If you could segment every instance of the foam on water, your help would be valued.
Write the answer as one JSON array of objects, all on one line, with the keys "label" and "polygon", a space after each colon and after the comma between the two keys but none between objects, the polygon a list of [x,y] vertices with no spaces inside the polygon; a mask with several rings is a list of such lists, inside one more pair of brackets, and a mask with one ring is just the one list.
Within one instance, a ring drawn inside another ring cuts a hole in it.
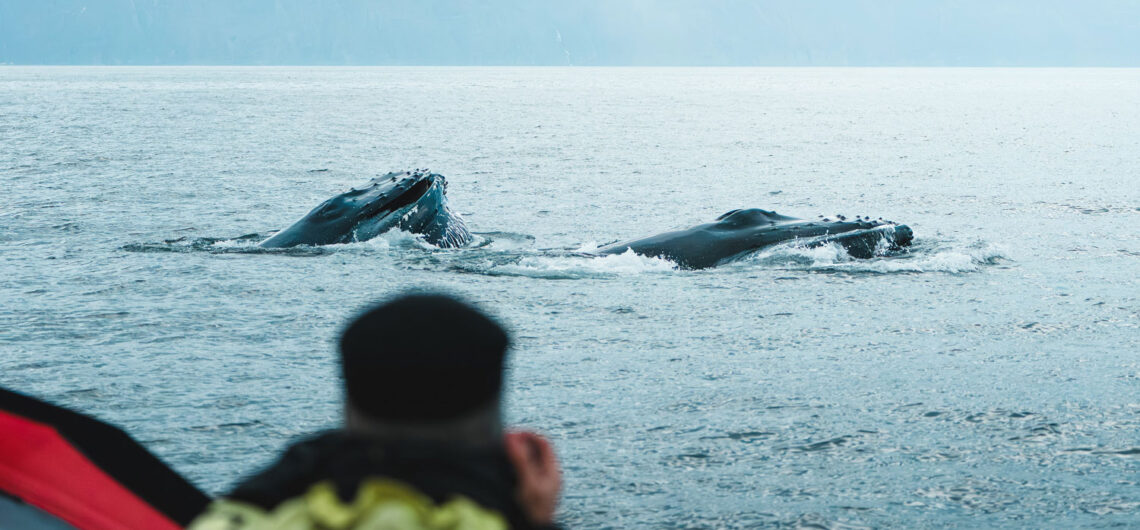
[{"label": "foam on water", "polygon": [[211,241],[208,246],[210,249],[219,250],[248,250],[259,249],[258,244],[260,241],[250,238],[235,238],[231,239],[223,239],[215,241]]},{"label": "foam on water", "polygon": [[515,263],[496,265],[485,270],[484,274],[519,276],[550,279],[571,279],[604,278],[652,273],[669,273],[677,271],[677,264],[664,259],[639,255],[628,249],[625,253],[598,257],[586,256],[544,256],[540,255],[523,257]]},{"label": "foam on water", "polygon": [[336,250],[377,250],[388,251],[394,249],[442,250],[440,248],[426,241],[422,235],[395,228],[382,233],[373,238],[363,241],[355,241],[347,243],[325,246],[325,248]]},{"label": "foam on water", "polygon": [[580,253],[593,253],[598,250],[602,246],[597,242],[592,240],[583,243],[573,250],[573,252]]},{"label": "foam on water", "polygon": [[781,245],[753,254],[738,262],[736,266],[763,266],[823,272],[873,273],[881,274],[900,273],[947,273],[951,274],[977,272],[984,267],[997,264],[1007,259],[1006,253],[995,245],[980,241],[968,246],[951,245],[917,240],[913,246],[902,251],[887,251],[881,248],[872,259],[859,259],[851,257],[837,242],[811,247],[795,244]]}]

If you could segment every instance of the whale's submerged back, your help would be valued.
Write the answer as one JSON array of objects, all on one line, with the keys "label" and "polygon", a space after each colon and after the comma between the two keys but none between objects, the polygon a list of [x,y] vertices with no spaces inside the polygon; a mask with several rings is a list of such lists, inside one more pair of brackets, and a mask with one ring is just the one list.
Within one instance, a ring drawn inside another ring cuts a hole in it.
[{"label": "whale's submerged back", "polygon": [[670,260],[684,268],[697,269],[713,267],[776,244],[801,239],[812,246],[834,243],[841,245],[851,256],[858,258],[871,258],[883,247],[895,249],[909,245],[914,236],[909,227],[889,222],[858,219],[853,221],[839,220],[808,221],[761,209],[741,209],[728,211],[714,221],[690,228],[608,245],[596,251],[602,255],[622,253],[631,250],[638,254]]}]

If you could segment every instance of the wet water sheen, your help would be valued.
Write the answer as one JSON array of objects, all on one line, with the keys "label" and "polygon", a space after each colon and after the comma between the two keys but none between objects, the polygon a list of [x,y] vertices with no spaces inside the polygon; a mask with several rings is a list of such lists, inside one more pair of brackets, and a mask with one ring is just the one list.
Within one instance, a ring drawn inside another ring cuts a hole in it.
[{"label": "wet water sheen", "polygon": [[[557,442],[567,475],[562,520],[575,527],[1088,527],[1140,524],[1140,71],[997,69],[567,69],[3,68],[0,81],[0,383],[115,421],[204,488],[219,493],[299,435],[336,424],[340,416],[333,340],[346,317],[372,300],[411,287],[434,287],[462,294],[496,313],[514,332],[507,414],[513,423],[546,432]],[[693,272],[631,254],[589,260],[574,252],[702,222],[744,206],[801,217],[871,215],[909,224],[917,236],[911,253],[854,262],[832,248],[775,248],[716,269]],[[257,252],[253,242],[297,219],[323,199],[390,170],[426,167],[448,176],[450,202],[479,236],[470,248],[439,251],[404,233],[336,247]]]}]

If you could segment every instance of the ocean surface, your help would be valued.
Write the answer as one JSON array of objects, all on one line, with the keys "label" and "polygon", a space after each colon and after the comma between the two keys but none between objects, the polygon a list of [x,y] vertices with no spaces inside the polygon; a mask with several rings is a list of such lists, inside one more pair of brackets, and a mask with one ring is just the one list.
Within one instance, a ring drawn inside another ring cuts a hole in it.
[{"label": "ocean surface", "polygon": [[[506,412],[512,424],[547,433],[556,443],[566,473],[561,522],[580,528],[1138,527],[1140,516],[1140,69],[45,68],[0,67],[0,384],[115,422],[204,489],[217,494],[268,461],[291,440],[341,420],[334,340],[348,317],[370,302],[410,288],[440,289],[465,296],[501,318],[514,334]],[[633,254],[596,258],[568,255],[607,243],[696,224],[744,206],[800,217],[870,215],[912,226],[916,244],[907,254],[856,261],[833,249],[781,246],[715,269],[691,272]],[[387,171],[427,167],[448,177],[450,204],[480,236],[468,249],[440,250],[404,233],[333,247],[258,252],[252,245],[329,197]]]}]

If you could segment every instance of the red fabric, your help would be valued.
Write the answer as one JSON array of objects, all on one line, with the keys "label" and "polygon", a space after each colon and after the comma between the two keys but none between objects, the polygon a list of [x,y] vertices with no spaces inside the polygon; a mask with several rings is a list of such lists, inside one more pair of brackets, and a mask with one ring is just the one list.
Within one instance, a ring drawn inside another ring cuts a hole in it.
[{"label": "red fabric", "polygon": [[0,410],[0,489],[65,521],[82,530],[140,529],[170,530],[181,528],[106,474],[78,451],[51,427]]}]

